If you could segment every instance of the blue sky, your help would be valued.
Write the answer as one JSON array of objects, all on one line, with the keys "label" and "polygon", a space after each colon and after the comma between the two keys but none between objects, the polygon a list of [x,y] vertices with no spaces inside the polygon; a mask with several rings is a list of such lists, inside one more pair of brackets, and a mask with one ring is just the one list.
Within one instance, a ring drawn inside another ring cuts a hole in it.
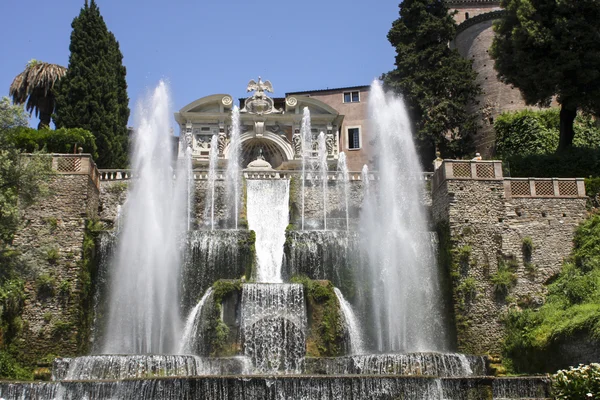
[{"label": "blue sky", "polygon": [[[300,2],[264,0],[249,1],[165,0],[96,0],[105,21],[120,43],[126,68],[132,120],[136,102],[162,78],[169,82],[173,100],[173,109],[177,110],[198,98],[214,93],[227,93],[236,98],[244,96],[247,82],[260,76],[271,81],[278,97],[287,92],[369,84],[375,77],[393,68],[395,52],[387,40],[387,32],[398,15],[399,0],[358,1],[324,0],[305,0]],[[0,0],[0,17],[4,37],[0,44],[0,96],[8,95],[9,84],[31,58],[68,66],[71,21],[78,15],[85,0]]]}]

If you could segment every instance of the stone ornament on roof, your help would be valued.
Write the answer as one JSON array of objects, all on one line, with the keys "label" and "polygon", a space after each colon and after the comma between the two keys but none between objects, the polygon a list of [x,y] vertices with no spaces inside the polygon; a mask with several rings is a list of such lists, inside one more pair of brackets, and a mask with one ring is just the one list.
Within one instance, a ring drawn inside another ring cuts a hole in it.
[{"label": "stone ornament on roof", "polygon": [[258,82],[250,80],[247,87],[247,92],[255,92],[250,98],[246,99],[244,108],[240,110],[241,113],[245,113],[261,115],[268,114],[276,114],[283,113],[283,110],[275,109],[273,99],[268,96],[265,92],[269,92],[273,93],[273,89],[272,84],[267,79],[264,83],[259,75]]}]

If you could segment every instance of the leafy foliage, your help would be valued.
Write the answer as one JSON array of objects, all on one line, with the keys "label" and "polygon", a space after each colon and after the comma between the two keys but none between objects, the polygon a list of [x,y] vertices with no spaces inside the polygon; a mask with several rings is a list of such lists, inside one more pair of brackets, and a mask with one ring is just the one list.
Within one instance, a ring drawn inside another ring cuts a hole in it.
[{"label": "leafy foliage", "polygon": [[0,100],[0,133],[5,134],[3,133],[12,128],[19,127],[26,127],[28,124],[28,119],[29,115],[25,111],[21,105],[13,105],[8,97],[2,97]]},{"label": "leafy foliage", "polygon": [[[551,154],[557,148],[559,141],[559,130],[560,118],[558,108],[538,111],[528,110],[503,113],[497,117],[494,126],[496,134],[496,155],[504,160],[513,156],[527,156],[537,154]],[[600,128],[591,116],[579,113],[575,120],[574,127],[576,134],[573,143],[575,147],[586,148],[600,148]]]},{"label": "leafy foliage", "polygon": [[556,177],[561,178],[584,177],[591,177],[598,176],[600,169],[600,148],[581,148],[573,147],[560,153],[523,155],[511,156],[504,158],[504,168],[508,170],[506,176],[519,177]]},{"label": "leafy foliage", "polygon": [[510,290],[510,289],[514,287],[517,281],[517,276],[515,273],[515,265],[507,262],[501,258],[498,262],[498,268],[497,272],[490,277],[495,293],[499,296],[506,296]]},{"label": "leafy foliage", "polygon": [[[416,128],[418,138],[422,141],[438,146],[445,157],[455,157],[468,152],[465,139],[475,128],[475,117],[466,112],[466,105],[474,101],[480,90],[475,81],[476,73],[472,70],[471,61],[463,58],[456,49],[450,49],[448,44],[455,36],[456,24],[444,0],[404,0],[400,5],[400,18],[393,22],[388,38],[397,53],[395,61],[396,69],[383,76],[385,85],[398,93],[403,95]],[[449,141],[448,134],[452,137]]]},{"label": "leafy foliage", "polygon": [[117,41],[112,33],[108,30],[95,1],[86,2],[79,15],[73,20],[70,49],[69,67],[66,75],[60,82],[57,91],[57,104],[56,123],[57,127],[74,128],[82,128],[93,133],[95,137],[99,155],[97,163],[100,168],[111,168],[124,167],[127,162],[127,123],[129,116],[128,99],[126,91],[127,87],[125,79],[126,71],[122,63],[122,55]]},{"label": "leafy foliage", "polygon": [[504,344],[504,355],[511,359],[513,367],[517,372],[550,372],[554,364],[552,358],[556,352],[552,346],[577,334],[584,333],[593,340],[600,340],[600,214],[594,214],[577,229],[574,241],[574,250],[569,260],[565,263],[561,272],[555,281],[549,284],[546,302],[539,310],[528,309],[512,311],[506,318],[507,338]]},{"label": "leafy foliage", "polygon": [[94,159],[97,159],[98,154],[94,136],[90,132],[80,128],[62,128],[55,130],[44,129],[40,130],[24,127],[11,129],[7,134],[7,140],[11,142],[17,149],[30,153],[35,151],[44,150],[53,153],[73,153],[78,147],[82,147],[86,153],[90,153]]},{"label": "leafy foliage", "polygon": [[589,365],[580,365],[577,367],[571,367],[567,370],[561,370],[551,376],[554,397],[558,400],[583,399],[595,399],[600,398],[600,364],[593,363]]},{"label": "leafy foliage", "polygon": [[600,45],[597,22],[600,18],[600,3],[596,0],[580,0],[576,2],[565,0],[502,0],[501,6],[507,11],[495,24],[496,34],[490,51],[500,78],[503,82],[519,88],[527,104],[547,106],[554,94],[561,105],[559,150],[563,150],[571,146],[575,135],[573,124],[578,109],[590,113],[600,114]]},{"label": "leafy foliage", "polygon": [[33,374],[28,370],[23,367],[8,353],[4,351],[0,351],[0,376],[6,379],[25,380],[29,380],[33,379]]},{"label": "leafy foliage", "polygon": [[44,182],[52,172],[50,160],[42,154],[24,156],[7,138],[7,130],[26,125],[26,115],[21,107],[11,105],[5,97],[0,103],[0,266],[0,377],[16,379],[31,379],[31,373],[20,366],[7,351],[10,347],[11,341],[23,327],[23,322],[20,316],[25,299],[25,286],[24,277],[29,272],[27,266],[21,259],[19,254],[11,248],[12,239],[20,222],[21,210],[29,206],[48,192]]},{"label": "leafy foliage", "polygon": [[591,206],[596,208],[600,207],[600,176],[595,178],[591,178],[585,179],[586,194],[590,199]]},{"label": "leafy foliage", "polygon": [[305,296],[309,307],[312,311],[309,319],[310,331],[307,338],[307,355],[318,357],[326,357],[339,356],[343,350],[341,346],[344,340],[344,331],[340,307],[333,285],[330,281],[324,281],[312,280],[303,275],[292,277],[291,282],[304,285]]}]

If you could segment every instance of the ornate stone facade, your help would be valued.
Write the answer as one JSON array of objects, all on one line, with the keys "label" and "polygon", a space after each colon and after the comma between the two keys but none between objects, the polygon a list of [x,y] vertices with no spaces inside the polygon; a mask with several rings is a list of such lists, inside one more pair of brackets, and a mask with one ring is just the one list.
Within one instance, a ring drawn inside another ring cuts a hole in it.
[{"label": "ornate stone facade", "polygon": [[[303,110],[306,106],[311,112],[313,135],[315,142],[320,131],[327,133],[328,159],[333,161],[338,159],[339,150],[337,134],[345,116],[324,102],[308,96],[287,96],[283,98],[271,98],[266,92],[273,93],[273,85],[268,81],[264,81],[259,77],[258,81],[251,80],[247,87],[247,92],[254,92],[251,96],[241,101],[240,115],[242,130],[241,135],[243,167],[256,158],[258,150],[262,150],[265,158],[276,169],[297,169],[301,156],[301,141],[298,140]],[[195,166],[206,165],[211,151],[210,142],[213,135],[219,135],[218,146],[219,158],[227,160],[231,132],[233,101],[231,96],[218,94],[201,98],[187,105],[174,115],[176,120],[180,125],[182,144],[191,148]]]}]

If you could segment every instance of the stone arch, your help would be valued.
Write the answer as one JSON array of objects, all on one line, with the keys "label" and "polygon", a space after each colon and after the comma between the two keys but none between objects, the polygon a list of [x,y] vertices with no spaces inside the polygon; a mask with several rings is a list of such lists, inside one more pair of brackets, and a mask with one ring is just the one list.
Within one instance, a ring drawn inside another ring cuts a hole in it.
[{"label": "stone arch", "polygon": [[[257,158],[259,148],[263,148],[263,155],[266,161],[270,163],[274,169],[286,161],[293,160],[294,154],[292,146],[283,138],[279,135],[270,132],[266,132],[259,136],[253,132],[247,132],[241,135],[241,145],[242,149],[241,160],[241,164],[242,168],[246,168],[247,164]],[[230,145],[228,145],[224,151],[224,156],[227,160],[229,157]]]}]

